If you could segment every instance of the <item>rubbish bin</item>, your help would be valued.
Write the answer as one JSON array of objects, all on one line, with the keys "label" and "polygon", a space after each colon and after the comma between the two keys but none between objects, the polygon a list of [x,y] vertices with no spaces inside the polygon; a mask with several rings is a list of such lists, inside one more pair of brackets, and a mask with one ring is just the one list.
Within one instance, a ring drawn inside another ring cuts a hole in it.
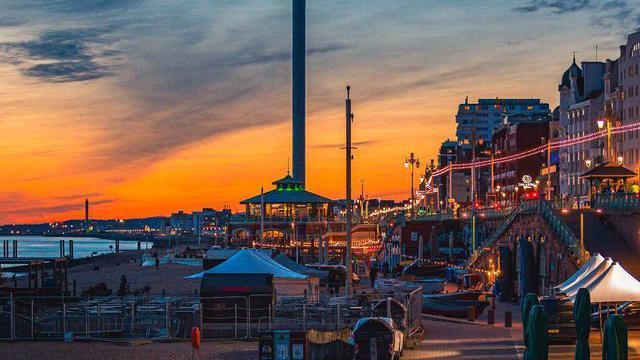
[{"label": "rubbish bin", "polygon": [[290,360],[290,330],[274,330],[273,333],[274,355],[274,360]]},{"label": "rubbish bin", "polygon": [[291,353],[290,360],[303,360],[307,359],[307,336],[306,332],[290,332],[290,355]]},{"label": "rubbish bin", "polygon": [[258,360],[274,360],[274,340],[272,336],[263,336],[259,338],[259,355]]},{"label": "rubbish bin", "polygon": [[360,359],[391,360],[395,356],[394,347],[394,328],[387,322],[380,318],[362,318],[355,325],[353,332],[355,359]]}]

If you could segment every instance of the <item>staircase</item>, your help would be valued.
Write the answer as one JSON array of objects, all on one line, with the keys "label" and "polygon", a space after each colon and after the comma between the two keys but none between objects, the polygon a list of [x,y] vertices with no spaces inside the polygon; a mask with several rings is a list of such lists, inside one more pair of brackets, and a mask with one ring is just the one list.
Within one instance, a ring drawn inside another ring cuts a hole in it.
[{"label": "staircase", "polygon": [[580,254],[579,241],[560,215],[559,216],[549,203],[541,199],[538,201],[522,201],[489,236],[485,242],[478,247],[468,260],[465,266],[470,267],[475,265],[486,252],[488,248],[491,248],[497,240],[501,238],[512,225],[519,215],[536,214],[541,217],[551,230],[557,237],[567,248],[570,254],[577,260]]}]

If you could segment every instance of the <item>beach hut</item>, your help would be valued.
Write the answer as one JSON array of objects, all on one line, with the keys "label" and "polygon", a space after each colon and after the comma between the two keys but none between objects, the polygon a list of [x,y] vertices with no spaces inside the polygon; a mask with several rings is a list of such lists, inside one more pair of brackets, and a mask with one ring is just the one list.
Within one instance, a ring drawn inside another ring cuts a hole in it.
[{"label": "beach hut", "polygon": [[267,274],[273,276],[273,284],[274,290],[277,296],[292,296],[297,295],[318,296],[319,288],[319,282],[318,278],[295,272],[283,266],[259,250],[251,249],[243,249],[224,262],[214,267],[198,273],[185,277],[185,279],[201,279],[207,274],[216,274],[220,275],[227,274],[231,275],[246,274]]},{"label": "beach hut", "polygon": [[598,253],[596,253],[577,271],[569,278],[565,281],[555,287],[556,292],[565,292],[567,288],[579,281],[599,266],[605,259]]}]

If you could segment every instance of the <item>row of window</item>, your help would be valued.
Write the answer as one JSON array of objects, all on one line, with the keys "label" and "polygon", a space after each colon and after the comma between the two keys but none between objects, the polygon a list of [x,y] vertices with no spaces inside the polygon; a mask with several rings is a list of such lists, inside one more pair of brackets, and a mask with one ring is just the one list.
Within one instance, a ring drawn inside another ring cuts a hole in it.
[{"label": "row of window", "polygon": [[[547,110],[546,106],[540,105],[535,107],[532,105],[504,105],[496,104],[491,107],[496,110],[504,109],[507,110],[534,110],[534,108],[541,110]],[[466,111],[470,111],[471,109],[480,110],[488,110],[490,105],[464,105],[463,108]]]},{"label": "row of window", "polygon": [[639,110],[638,106],[634,106],[636,107],[628,107],[626,116],[627,115],[626,119],[629,120],[634,120],[639,117]]},{"label": "row of window", "polygon": [[619,74],[620,83],[621,82],[627,79],[627,77],[631,77],[638,74],[639,72],[638,64],[634,64],[636,65],[630,65]]}]

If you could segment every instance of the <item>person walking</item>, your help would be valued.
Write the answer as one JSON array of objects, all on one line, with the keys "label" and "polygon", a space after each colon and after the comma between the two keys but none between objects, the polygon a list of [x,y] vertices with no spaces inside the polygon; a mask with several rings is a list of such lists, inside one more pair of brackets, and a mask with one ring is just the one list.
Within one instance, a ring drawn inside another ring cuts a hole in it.
[{"label": "person walking", "polygon": [[369,272],[369,276],[372,289],[373,287],[374,289],[376,279],[378,274],[378,270],[376,265],[374,264],[373,264]]}]

